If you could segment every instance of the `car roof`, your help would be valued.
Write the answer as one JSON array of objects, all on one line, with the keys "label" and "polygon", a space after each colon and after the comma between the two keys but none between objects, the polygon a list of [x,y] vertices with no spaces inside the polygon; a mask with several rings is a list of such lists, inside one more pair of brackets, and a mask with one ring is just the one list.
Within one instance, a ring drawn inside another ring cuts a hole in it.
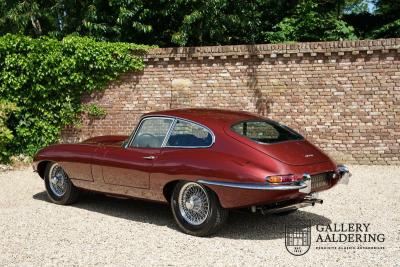
[{"label": "car roof", "polygon": [[235,123],[241,121],[259,119],[263,119],[262,117],[252,114],[248,112],[240,111],[235,111],[219,109],[215,109],[209,108],[210,109],[202,108],[188,108],[186,109],[176,109],[161,111],[153,112],[145,114],[144,117],[153,116],[167,116],[180,118],[190,120],[204,125],[208,127],[213,128],[220,126],[230,126]]}]

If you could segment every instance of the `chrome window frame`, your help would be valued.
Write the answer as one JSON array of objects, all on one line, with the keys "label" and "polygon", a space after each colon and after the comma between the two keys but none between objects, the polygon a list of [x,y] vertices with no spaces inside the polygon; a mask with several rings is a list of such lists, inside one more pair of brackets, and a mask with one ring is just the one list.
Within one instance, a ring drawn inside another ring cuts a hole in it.
[{"label": "chrome window frame", "polygon": [[[186,119],[175,117],[175,120],[173,124],[174,127],[171,130],[168,135],[168,139],[165,140],[164,148],[207,148],[212,147],[215,142],[215,136],[211,129],[199,123]],[[212,139],[210,144],[206,146],[168,146],[166,145],[174,129],[176,124],[178,121],[182,121],[188,123],[188,124],[192,124],[202,128],[208,132],[211,135]]]},{"label": "chrome window frame", "polygon": [[[213,146],[215,142],[216,138],[215,135],[212,130],[208,127],[202,124],[198,123],[194,121],[179,117],[163,115],[150,115],[148,116],[144,116],[141,118],[139,123],[129,138],[128,141],[124,147],[125,148],[136,148],[132,146],[131,146],[135,137],[136,137],[137,133],[141,126],[144,121],[150,119],[154,119],[159,118],[164,119],[168,119],[172,120],[172,122],[163,141],[161,145],[161,147],[154,148],[150,148],[150,149],[173,148],[182,148],[186,149],[201,148],[208,148]],[[209,146],[166,146],[167,142],[168,141],[173,130],[178,120],[186,122],[190,124],[193,124],[205,129],[210,135],[211,133],[212,140]]]},{"label": "chrome window frame", "polygon": [[125,146],[125,148],[145,148],[143,147],[133,147],[132,144],[138,132],[144,121],[152,119],[167,119],[172,121],[168,129],[166,134],[160,147],[154,147],[149,149],[158,149],[162,148],[166,138],[168,136],[172,126],[174,125],[175,119],[171,117],[161,116],[151,116],[147,117],[142,117],[138,125],[133,133],[129,139],[129,140]]}]

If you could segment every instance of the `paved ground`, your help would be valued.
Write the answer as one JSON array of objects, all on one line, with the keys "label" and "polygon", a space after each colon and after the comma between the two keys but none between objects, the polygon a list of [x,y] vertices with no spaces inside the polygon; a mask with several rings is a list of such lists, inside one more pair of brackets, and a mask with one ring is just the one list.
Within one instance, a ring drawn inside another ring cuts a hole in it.
[{"label": "paved ground", "polygon": [[[0,173],[0,266],[9,265],[27,266],[56,265],[74,265],[87,266],[102,265],[135,266],[162,265],[184,265],[255,266],[264,265],[305,266],[315,265],[332,266],[379,266],[400,266],[400,167],[374,166],[351,166],[353,176],[348,186],[342,185],[320,195],[325,201],[323,205],[307,208],[285,217],[233,213],[223,231],[211,238],[198,238],[186,235],[178,231],[168,207],[162,205],[135,200],[122,200],[96,195],[92,195],[72,206],[60,206],[49,203],[45,194],[42,180],[30,170],[16,171]],[[343,247],[355,246],[355,243],[318,243],[316,225],[325,225],[335,223],[370,223],[369,233],[385,234],[385,241],[381,243],[362,243],[363,247],[377,246],[385,249],[342,250]],[[312,226],[312,247],[304,256],[294,257],[286,251],[284,241],[284,224],[301,220],[311,221]],[[316,249],[323,245],[332,249]]]}]

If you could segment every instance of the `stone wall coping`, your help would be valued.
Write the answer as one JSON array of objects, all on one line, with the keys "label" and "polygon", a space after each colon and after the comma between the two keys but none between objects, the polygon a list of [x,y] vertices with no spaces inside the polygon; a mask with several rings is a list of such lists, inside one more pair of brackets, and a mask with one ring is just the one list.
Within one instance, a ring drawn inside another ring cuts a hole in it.
[{"label": "stone wall coping", "polygon": [[312,56],[319,54],[323,54],[330,55],[336,53],[342,55],[346,52],[351,53],[355,51],[368,51],[368,54],[373,54],[374,51],[382,51],[397,50],[397,53],[400,53],[400,38],[393,38],[389,39],[361,40],[347,41],[311,42],[306,42],[279,44],[265,44],[243,45],[210,46],[192,47],[157,48],[150,50],[148,54],[144,56],[146,60],[170,58],[173,60],[177,60],[191,58],[210,58],[221,57],[223,60],[225,57],[252,56],[264,56],[275,57],[278,55],[290,56],[291,54],[295,54],[300,57],[308,53]]}]

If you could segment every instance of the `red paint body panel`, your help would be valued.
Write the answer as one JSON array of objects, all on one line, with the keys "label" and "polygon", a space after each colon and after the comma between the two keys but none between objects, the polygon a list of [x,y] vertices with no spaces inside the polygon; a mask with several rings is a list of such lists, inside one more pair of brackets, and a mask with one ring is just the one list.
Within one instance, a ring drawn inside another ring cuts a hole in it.
[{"label": "red paint body panel", "polygon": [[[203,125],[212,130],[215,136],[215,143],[209,148],[125,148],[122,144],[129,136],[103,136],[91,138],[79,144],[63,144],[50,146],[39,151],[34,159],[34,168],[38,170],[40,164],[49,161],[59,162],[71,179],[75,186],[90,190],[119,195],[166,202],[163,190],[168,183],[180,180],[196,181],[203,180],[243,183],[265,183],[265,177],[271,175],[300,174],[316,174],[335,170],[336,164],[325,154],[306,140],[292,141],[266,145],[256,143],[231,131],[230,127],[238,121],[260,119],[260,117],[248,113],[205,109],[183,109],[149,113],[144,116],[166,116],[187,119]],[[213,185],[209,186],[217,195],[223,207],[228,208],[234,208],[273,203],[291,199],[304,198],[305,194],[301,193],[297,190],[283,191],[274,191],[239,189]],[[144,159],[148,156],[154,156],[153,160]],[[330,188],[338,182],[332,181]]]},{"label": "red paint body panel", "polygon": [[153,161],[144,159],[145,156],[159,155],[161,149],[123,148],[119,147],[107,147],[103,148],[105,151],[101,165],[103,168],[103,174],[104,182],[108,184],[136,187],[139,188],[149,188],[149,183],[150,175],[153,171]]}]

